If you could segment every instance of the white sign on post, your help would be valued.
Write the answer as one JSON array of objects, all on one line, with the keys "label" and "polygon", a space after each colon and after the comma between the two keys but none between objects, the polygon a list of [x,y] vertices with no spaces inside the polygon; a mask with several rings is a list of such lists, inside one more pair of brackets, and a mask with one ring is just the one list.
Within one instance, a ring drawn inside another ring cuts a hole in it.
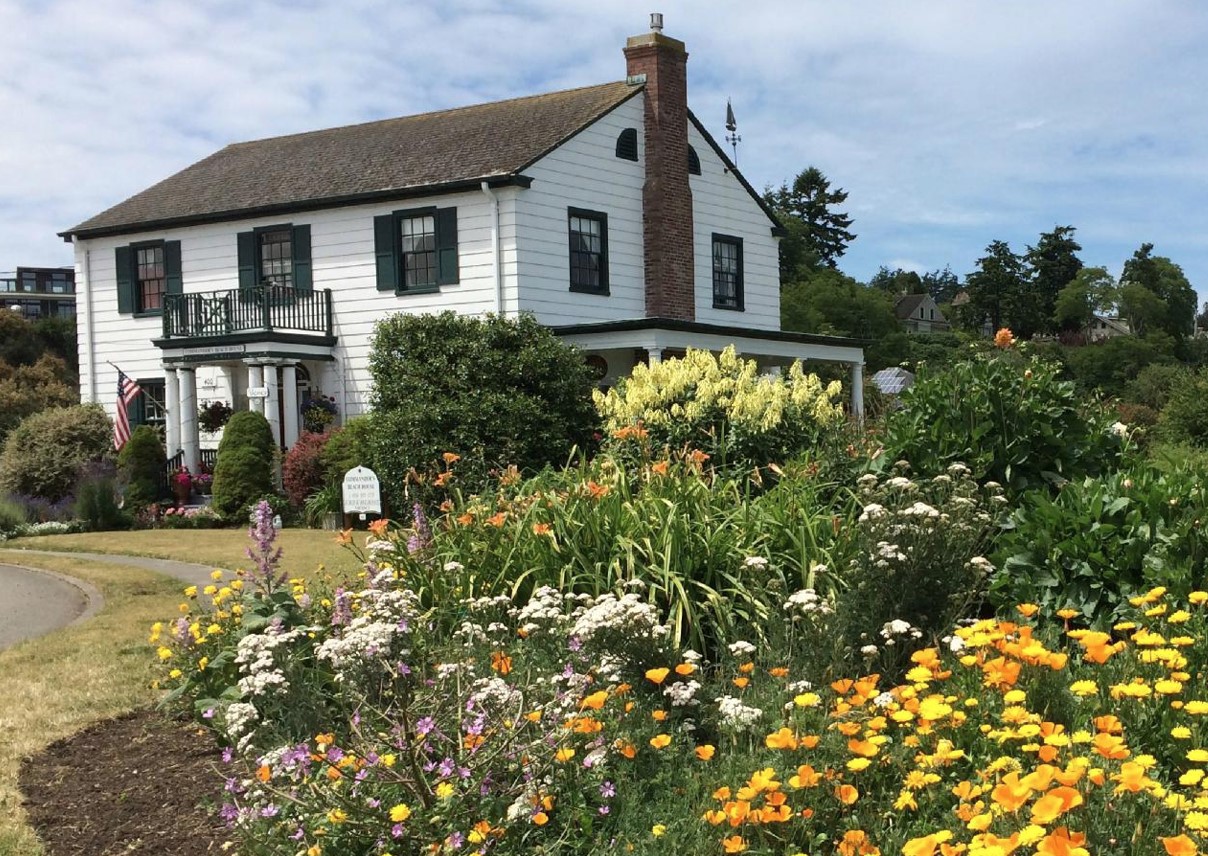
[{"label": "white sign on post", "polygon": [[371,470],[360,465],[345,473],[342,485],[343,508],[345,513],[368,513],[381,514],[380,484],[377,475]]}]

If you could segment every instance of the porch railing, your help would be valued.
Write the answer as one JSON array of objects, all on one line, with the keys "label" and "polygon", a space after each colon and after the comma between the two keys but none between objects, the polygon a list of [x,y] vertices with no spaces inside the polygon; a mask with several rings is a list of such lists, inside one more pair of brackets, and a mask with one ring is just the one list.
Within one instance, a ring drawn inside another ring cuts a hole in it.
[{"label": "porch railing", "polygon": [[327,289],[301,292],[287,286],[262,285],[253,288],[206,292],[165,295],[163,311],[163,338],[190,338],[223,336],[243,332],[282,332],[332,335],[331,290]]}]

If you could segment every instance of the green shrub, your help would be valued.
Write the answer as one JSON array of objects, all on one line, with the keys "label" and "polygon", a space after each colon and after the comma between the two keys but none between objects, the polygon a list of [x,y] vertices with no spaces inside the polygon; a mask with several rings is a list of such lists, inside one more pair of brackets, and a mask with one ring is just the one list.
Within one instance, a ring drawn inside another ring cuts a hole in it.
[{"label": "green shrub", "polygon": [[28,518],[24,506],[19,502],[7,496],[0,495],[0,534],[13,532],[19,526],[28,522]]},{"label": "green shrub", "polygon": [[826,429],[840,424],[843,418],[842,408],[836,401],[842,389],[838,381],[824,386],[816,375],[805,375],[799,362],[793,364],[785,377],[760,376],[756,361],[742,359],[731,346],[718,355],[690,348],[683,359],[669,359],[650,366],[640,365],[613,389],[594,395],[605,429],[612,439],[625,439],[640,427],[655,447],[681,448],[687,446],[709,453],[714,464],[743,470],[783,461],[812,446]]},{"label": "green shrub", "polygon": [[131,522],[118,503],[118,485],[116,473],[112,466],[108,463],[101,465],[90,465],[85,467],[76,489],[75,504],[75,515],[89,531],[107,531],[127,528]]},{"label": "green shrub", "polygon": [[405,491],[409,473],[430,469],[445,451],[460,453],[466,463],[465,478],[470,478],[470,463],[476,462],[480,482],[487,471],[513,464],[525,471],[535,471],[549,463],[566,461],[572,450],[591,438],[596,417],[591,402],[592,378],[581,354],[528,315],[515,319],[466,317],[447,312],[437,315],[396,315],[378,323],[369,362],[373,376],[374,443],[373,456],[386,498],[396,510],[410,507]]},{"label": "green shrub", "polygon": [[1201,448],[1208,447],[1208,371],[1202,370],[1195,373],[1187,372],[1182,381],[1173,385],[1170,391],[1169,398],[1159,417],[1158,430],[1164,440],[1175,443],[1184,443]]},{"label": "green shrub", "polygon": [[1208,510],[1208,488],[1203,479],[1204,471],[1181,467],[1166,473],[1146,465],[1068,484],[1054,497],[1043,491],[1023,495],[1006,531],[996,543],[995,564],[1000,568],[992,584],[992,600],[1001,607],[1030,601],[1051,612],[1068,607],[1104,625],[1126,606],[1129,597],[1156,585],[1166,586],[1179,595],[1208,584],[1208,535],[1200,524]]},{"label": "green shrub", "polygon": [[250,411],[242,411],[233,415],[226,425],[217,454],[212,491],[213,495],[212,505],[216,512],[228,520],[241,519],[249,507],[263,496],[273,491],[274,459],[275,444],[269,424],[263,415]]},{"label": "green shrub", "polygon": [[1161,411],[1167,404],[1175,391],[1192,380],[1194,374],[1187,366],[1180,364],[1159,363],[1144,367],[1124,388],[1121,398],[1126,402],[1147,407],[1155,411]]},{"label": "green shrub", "polygon": [[1023,357],[1013,352],[993,352],[959,363],[935,373],[921,371],[914,386],[902,394],[903,407],[887,418],[885,438],[886,461],[906,460],[922,477],[943,474],[952,463],[968,464],[978,482],[997,481],[1014,494],[1100,473],[1115,464],[1124,440],[1109,428],[1114,420],[1102,408],[1087,401],[1071,382],[1060,380],[1055,364]]},{"label": "green shrub", "polygon": [[159,500],[164,492],[166,465],[166,454],[157,432],[150,425],[140,425],[133,431],[129,440],[118,455],[118,473],[125,490],[125,507],[132,510],[139,509]]},{"label": "green shrub", "polygon": [[345,474],[357,466],[374,467],[371,456],[373,447],[374,431],[373,414],[366,414],[349,419],[341,428],[332,432],[320,455],[325,484],[340,484]]},{"label": "green shrub", "polygon": [[37,497],[56,502],[72,494],[81,466],[112,458],[112,424],[100,405],[90,404],[46,410],[28,417],[8,436],[0,457],[0,489],[14,493]]}]

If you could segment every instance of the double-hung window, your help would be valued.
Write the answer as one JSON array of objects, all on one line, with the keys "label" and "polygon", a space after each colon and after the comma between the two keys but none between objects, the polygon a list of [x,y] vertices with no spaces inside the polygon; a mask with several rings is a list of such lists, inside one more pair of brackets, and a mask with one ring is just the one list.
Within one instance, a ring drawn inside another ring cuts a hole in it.
[{"label": "double-hung window", "polygon": [[568,208],[569,264],[570,291],[605,295],[609,293],[607,257],[607,217],[604,213],[574,208]]},{"label": "double-hung window", "polygon": [[392,291],[398,294],[433,292],[443,285],[458,284],[459,275],[457,208],[431,207],[398,211],[374,218],[375,251],[377,270],[377,288],[382,291]]},{"label": "double-hung window", "polygon": [[743,282],[743,244],[741,238],[716,234],[712,235],[712,264],[713,308],[742,311],[744,307]]},{"label": "double-hung window", "polygon": [[310,293],[313,288],[312,275],[310,225],[282,224],[257,228],[237,235],[237,245],[240,288],[246,291],[262,286],[272,288],[279,298],[282,290]]},{"label": "double-hung window", "polygon": [[180,241],[144,241],[115,249],[115,268],[119,312],[124,314],[147,315],[162,315],[167,295],[182,293],[182,286]]}]

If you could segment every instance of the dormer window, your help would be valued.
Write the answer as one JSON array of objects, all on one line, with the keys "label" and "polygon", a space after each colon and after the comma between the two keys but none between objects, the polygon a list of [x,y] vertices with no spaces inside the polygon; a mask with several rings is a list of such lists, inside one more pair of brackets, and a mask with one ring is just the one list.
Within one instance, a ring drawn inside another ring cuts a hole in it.
[{"label": "dormer window", "polygon": [[615,152],[617,158],[638,162],[638,149],[637,130],[634,128],[626,128],[618,135]]}]

